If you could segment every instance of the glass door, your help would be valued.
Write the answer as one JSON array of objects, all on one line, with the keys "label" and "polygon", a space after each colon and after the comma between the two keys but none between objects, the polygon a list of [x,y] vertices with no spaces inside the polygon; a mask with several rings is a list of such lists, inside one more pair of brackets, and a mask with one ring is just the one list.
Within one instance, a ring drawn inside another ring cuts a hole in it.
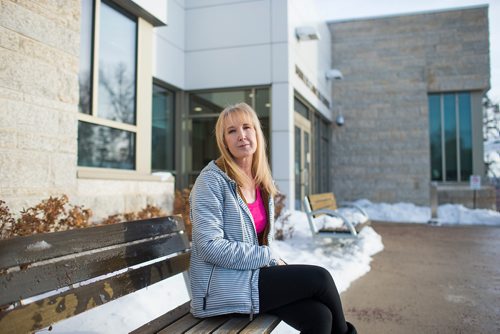
[{"label": "glass door", "polygon": [[310,192],[311,178],[311,141],[310,139],[311,125],[309,120],[300,114],[296,112],[295,117],[294,137],[295,145],[295,210],[302,210],[302,199]]}]

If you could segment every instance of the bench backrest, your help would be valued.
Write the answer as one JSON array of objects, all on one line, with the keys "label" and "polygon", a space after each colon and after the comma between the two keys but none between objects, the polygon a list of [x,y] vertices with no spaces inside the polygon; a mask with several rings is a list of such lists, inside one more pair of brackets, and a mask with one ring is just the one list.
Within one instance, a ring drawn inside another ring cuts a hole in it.
[{"label": "bench backrest", "polygon": [[138,290],[188,269],[190,252],[189,243],[183,231],[184,225],[181,216],[170,216],[67,231],[20,237],[0,241],[0,328],[2,333],[21,333],[37,330]]},{"label": "bench backrest", "polygon": [[338,208],[334,194],[330,192],[331,193],[326,193],[314,194],[307,196],[311,211],[314,211],[322,209],[327,209],[335,211]]}]

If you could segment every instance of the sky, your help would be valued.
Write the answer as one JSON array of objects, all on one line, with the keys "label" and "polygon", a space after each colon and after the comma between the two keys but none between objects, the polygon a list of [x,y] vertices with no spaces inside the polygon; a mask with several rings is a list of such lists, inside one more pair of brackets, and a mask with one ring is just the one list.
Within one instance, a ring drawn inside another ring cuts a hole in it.
[{"label": "sky", "polygon": [[[343,244],[335,243],[328,239],[313,240],[305,213],[298,211],[284,212],[283,217],[288,216],[284,227],[294,226],[292,237],[285,240],[275,242],[276,249],[282,258],[289,263],[305,263],[324,266],[332,274],[339,292],[346,291],[353,281],[367,274],[371,269],[370,263],[375,255],[384,250],[383,239],[371,226],[363,228],[357,240]],[[53,325],[50,334],[65,333],[94,334],[125,333],[137,328],[148,321],[189,300],[189,298],[182,275],[177,275],[154,285]],[[365,210],[372,220],[395,221],[402,223],[428,223],[430,216],[430,208],[416,206],[410,203],[374,203],[364,199],[355,202]],[[477,224],[500,226],[500,212],[488,210],[472,210],[459,205],[446,204],[438,208],[438,218],[432,228],[440,228],[439,225],[473,225]],[[299,332],[282,322],[272,334],[295,334]],[[323,219],[319,217],[316,223],[328,226],[338,225],[338,221],[334,219]],[[351,211],[343,211],[342,214],[349,219],[361,218],[358,213]],[[38,333],[49,333],[48,329],[43,329]],[[281,227],[280,219],[275,226]]]},{"label": "sky", "polygon": [[373,17],[429,11],[482,5],[489,4],[490,57],[491,75],[491,88],[487,95],[495,102],[500,104],[500,0],[351,0],[347,1],[343,0],[315,0],[321,20],[328,21],[336,20]]}]

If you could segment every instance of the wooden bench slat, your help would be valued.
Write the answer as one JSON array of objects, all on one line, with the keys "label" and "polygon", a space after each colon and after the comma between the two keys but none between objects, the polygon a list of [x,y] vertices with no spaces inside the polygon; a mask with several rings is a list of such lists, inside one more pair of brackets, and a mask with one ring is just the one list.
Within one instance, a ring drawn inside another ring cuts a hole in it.
[{"label": "wooden bench slat", "polygon": [[216,330],[212,333],[217,334],[234,334],[238,333],[245,328],[250,321],[248,315],[235,315]]},{"label": "wooden bench slat", "polygon": [[336,210],[337,206],[335,196],[331,193],[320,193],[322,194],[317,194],[309,195],[308,197],[311,208],[314,211],[322,209]]},{"label": "wooden bench slat", "polygon": [[182,333],[183,333],[190,329],[203,320],[199,318],[195,318],[191,313],[189,313],[185,315],[185,316],[158,332],[160,334]]},{"label": "wooden bench slat", "polygon": [[[31,263],[39,261],[104,247],[146,238],[177,232],[184,229],[184,224],[181,217],[175,216],[170,216],[138,221],[133,221],[102,226],[98,226],[59,232],[31,235],[33,236],[19,237],[0,241],[0,272],[5,269],[17,266],[25,266]],[[41,251],[34,251],[29,249],[41,242],[44,242],[51,246]]]},{"label": "wooden bench slat", "polygon": [[166,327],[175,321],[181,318],[190,312],[190,300],[174,309],[151,321],[140,327],[131,332],[130,334],[139,334],[156,333],[162,329]]},{"label": "wooden bench slat", "polygon": [[266,334],[271,333],[272,330],[279,324],[280,320],[277,316],[266,314],[264,314],[257,317],[244,328],[240,333],[243,334],[248,334],[259,333]]},{"label": "wooden bench slat", "polygon": [[27,332],[47,327],[53,323],[67,318],[91,309],[97,306],[118,298],[160,281],[164,279],[187,270],[189,265],[190,253],[185,253],[169,259],[149,265],[100,281],[69,290],[58,295],[46,298],[36,302],[7,311],[3,312],[0,319],[0,328],[7,333],[16,333]]},{"label": "wooden bench slat", "polygon": [[175,234],[152,240],[144,240],[140,243],[130,244],[123,244],[118,247],[95,253],[85,254],[74,254],[67,258],[42,265],[37,265],[20,271],[16,271],[0,276],[0,305],[6,305],[31,296],[35,296],[45,292],[51,291],[109,273],[164,256],[186,250],[188,242],[185,235]]},{"label": "wooden bench slat", "polygon": [[204,319],[199,323],[198,324],[187,331],[184,333],[188,334],[207,333],[211,333],[218,328],[229,319],[229,316],[216,316],[214,317],[206,318]]}]

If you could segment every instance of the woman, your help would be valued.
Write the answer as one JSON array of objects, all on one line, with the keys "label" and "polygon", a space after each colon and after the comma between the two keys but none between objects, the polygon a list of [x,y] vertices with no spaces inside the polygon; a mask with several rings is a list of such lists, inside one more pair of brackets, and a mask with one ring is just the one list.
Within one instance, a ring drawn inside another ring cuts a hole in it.
[{"label": "woman", "polygon": [[192,296],[191,311],[195,317],[205,317],[231,313],[249,314],[252,319],[254,314],[267,312],[276,315],[285,322],[303,333],[356,333],[354,327],[345,321],[339,296],[331,275],[324,268],[307,265],[286,265],[271,247],[274,232],[273,223],[274,211],[273,196],[277,191],[272,180],[265,150],[265,142],[260,123],[254,110],[244,102],[223,110],[218,119],[215,129],[217,143],[221,156],[218,160],[210,162],[201,172],[192,190],[190,198],[190,212],[193,229],[193,237],[190,273]]}]

